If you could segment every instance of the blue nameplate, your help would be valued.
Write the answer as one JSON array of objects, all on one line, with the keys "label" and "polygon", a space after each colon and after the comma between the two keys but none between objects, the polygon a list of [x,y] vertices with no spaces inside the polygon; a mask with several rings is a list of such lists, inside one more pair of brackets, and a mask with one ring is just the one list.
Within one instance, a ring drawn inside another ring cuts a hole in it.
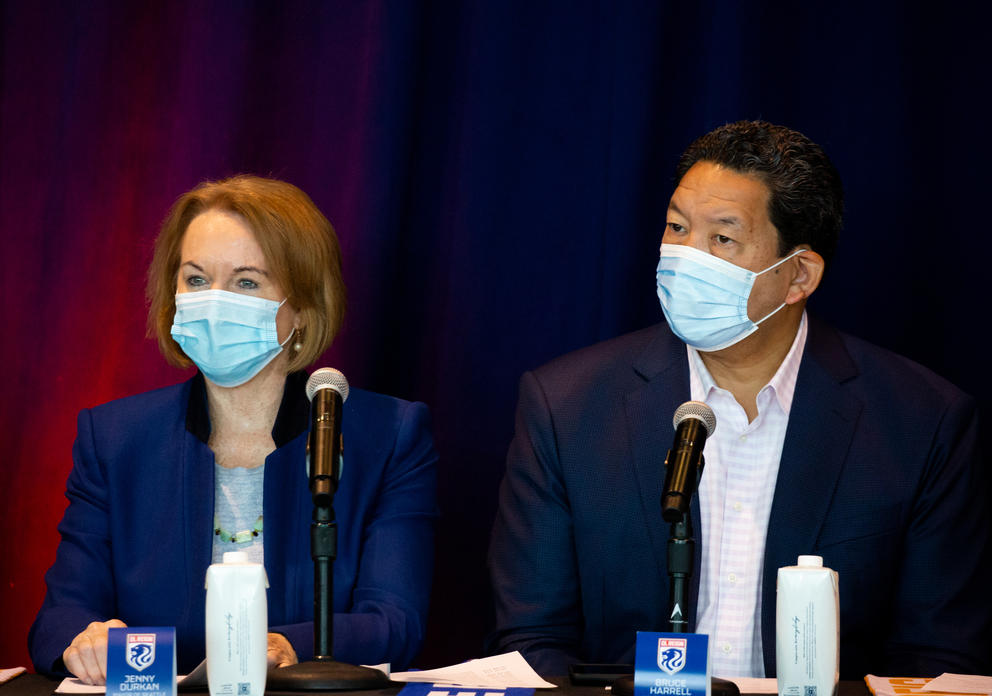
[{"label": "blue nameplate", "polygon": [[154,694],[158,696],[175,696],[177,691],[175,640],[175,629],[156,627],[130,627],[126,628],[110,628],[108,638],[106,696],[139,696],[143,694]]},{"label": "blue nameplate", "polygon": [[700,634],[676,633],[637,632],[635,651],[635,681],[634,696],[710,696],[710,667],[708,651],[708,636]]},{"label": "blue nameplate", "polygon": [[531,688],[510,688],[500,689],[496,688],[484,689],[478,689],[427,683],[408,682],[400,692],[398,696],[532,696],[535,691]]}]

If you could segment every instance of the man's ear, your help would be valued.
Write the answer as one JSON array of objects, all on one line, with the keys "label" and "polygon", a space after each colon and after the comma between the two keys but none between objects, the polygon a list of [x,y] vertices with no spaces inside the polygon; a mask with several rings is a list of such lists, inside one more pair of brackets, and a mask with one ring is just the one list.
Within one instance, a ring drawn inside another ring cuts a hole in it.
[{"label": "man's ear", "polygon": [[786,304],[792,304],[808,298],[818,287],[822,278],[825,267],[824,259],[820,254],[810,249],[805,249],[790,261],[794,269],[794,274],[785,300]]}]

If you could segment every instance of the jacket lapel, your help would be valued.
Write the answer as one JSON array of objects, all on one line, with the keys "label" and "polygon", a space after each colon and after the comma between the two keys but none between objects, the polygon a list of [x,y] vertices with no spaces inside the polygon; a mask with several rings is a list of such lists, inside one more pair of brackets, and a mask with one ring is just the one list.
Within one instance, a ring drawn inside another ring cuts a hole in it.
[{"label": "jacket lapel", "polygon": [[206,571],[212,560],[214,497],[214,459],[211,450],[191,432],[185,430],[181,433],[184,488],[184,508],[182,512],[186,536],[187,582],[191,599],[187,610],[192,615],[202,614],[205,601],[204,587]]},{"label": "jacket lapel", "polygon": [[[305,467],[306,431],[283,447],[279,447],[267,457],[264,475],[263,502],[264,526],[264,562],[270,589],[269,593],[270,625],[278,625],[287,621],[287,617],[298,617],[312,601],[312,587],[313,567],[309,563],[301,567],[297,559],[309,558],[309,518],[313,509]],[[277,598],[282,598],[283,605],[277,605]]]},{"label": "jacket lapel", "polygon": [[843,383],[857,376],[857,370],[835,329],[810,319],[807,342],[799,372],[785,439],[769,521],[764,562],[762,593],[762,640],[766,675],[775,675],[775,613],[777,568],[796,564],[797,555],[812,552],[819,531],[825,519],[862,407],[861,402],[846,391]]},{"label": "jacket lapel", "polygon": [[[667,546],[670,526],[662,520],[660,502],[664,480],[664,460],[675,436],[671,418],[678,406],[690,398],[686,347],[668,331],[666,325],[661,325],[656,337],[633,365],[633,369],[645,382],[643,386],[628,393],[625,404],[635,476],[638,487],[642,514],[647,526],[657,568],[658,580],[668,587]],[[699,548],[698,543],[689,605],[693,607],[698,585]],[[697,539],[699,527],[698,504],[693,500],[693,521]],[[664,600],[665,605],[659,608],[661,618],[668,621],[667,593]]]}]

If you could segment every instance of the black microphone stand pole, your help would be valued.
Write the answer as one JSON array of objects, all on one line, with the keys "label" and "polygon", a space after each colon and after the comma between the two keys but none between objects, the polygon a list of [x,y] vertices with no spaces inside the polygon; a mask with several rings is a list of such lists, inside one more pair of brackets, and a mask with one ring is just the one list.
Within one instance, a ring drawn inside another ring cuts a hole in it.
[{"label": "black microphone stand pole", "polygon": [[[667,566],[669,578],[669,604],[668,625],[670,633],[690,633],[689,593],[694,561],[694,543],[691,516],[691,500],[697,490],[705,465],[705,460],[702,451],[705,440],[717,425],[712,412],[704,403],[686,402],[676,412],[673,425],[676,429],[675,440],[665,459],[665,478],[660,502],[663,521],[670,522],[670,536],[667,548]],[[735,683],[711,676],[710,696],[741,696]],[[634,696],[634,675],[615,679],[612,688],[614,696]],[[697,414],[687,424],[682,410],[690,406],[689,413],[700,413],[697,406],[709,415],[704,421]]]},{"label": "black microphone stand pole", "polygon": [[[664,511],[663,518],[670,523],[670,536],[667,549],[667,565],[669,577],[669,633],[689,633],[689,588],[693,569],[694,555],[694,543],[691,519],[691,512],[686,512],[676,519],[677,511],[671,510],[663,496],[662,507]],[[741,696],[738,687],[733,682],[711,676],[711,696]],[[612,690],[615,696],[634,696],[634,676],[619,677],[612,685]],[[696,478],[697,488],[704,464],[701,456]]]},{"label": "black microphone stand pole", "polygon": [[311,431],[307,451],[330,450],[333,469],[331,476],[320,476],[311,470],[311,490],[314,507],[311,526],[311,554],[314,565],[314,660],[271,670],[267,674],[266,691],[344,691],[386,688],[391,682],[380,670],[335,661],[333,654],[333,566],[337,552],[337,528],[333,506],[333,497],[339,482],[341,445],[339,415],[342,404],[340,395],[330,389],[320,389],[312,400],[325,399],[324,410],[328,414],[327,423],[318,423]]},{"label": "black microphone stand pole", "polygon": [[[694,541],[690,510],[686,510],[679,519],[670,522],[670,534],[667,563],[670,583],[669,620],[669,631],[673,633],[688,633],[690,621],[689,612],[689,587],[693,570],[694,556]],[[740,696],[740,690],[734,682],[711,676],[711,696]],[[698,486],[705,464],[704,458],[701,454],[697,471],[695,492]],[[663,500],[664,519],[671,520],[674,516]],[[714,649],[712,643],[708,649]]]},{"label": "black microphone stand pole", "polygon": [[670,524],[670,537],[668,543],[667,563],[669,578],[669,631],[673,633],[689,633],[689,586],[694,562],[694,542],[690,514],[685,514],[683,518]]}]

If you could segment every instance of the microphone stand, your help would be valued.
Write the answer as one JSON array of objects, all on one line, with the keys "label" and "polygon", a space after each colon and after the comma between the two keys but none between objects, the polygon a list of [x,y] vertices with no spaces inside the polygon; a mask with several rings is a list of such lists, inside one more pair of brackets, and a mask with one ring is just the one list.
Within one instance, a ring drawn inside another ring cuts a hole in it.
[{"label": "microphone stand", "polygon": [[669,631],[673,633],[689,633],[689,613],[688,594],[694,559],[694,543],[691,519],[691,515],[684,515],[683,519],[670,523],[670,536],[667,549],[667,565],[669,577]]},{"label": "microphone stand", "polygon": [[[688,597],[694,559],[694,543],[691,513],[687,511],[677,518],[678,511],[666,504],[665,495],[662,500],[663,518],[670,523],[670,536],[667,549],[667,565],[669,577],[669,633],[689,633],[689,608]],[[740,690],[734,682],[711,676],[710,685],[711,696],[740,696]],[[634,675],[617,678],[612,685],[612,690],[615,696],[633,696],[635,683]],[[705,463],[701,455],[696,477],[697,490]]]},{"label": "microphone stand", "polygon": [[[317,476],[311,471],[311,488],[314,507],[311,526],[311,555],[314,565],[314,660],[268,671],[266,691],[347,691],[386,688],[390,683],[389,678],[379,670],[335,661],[333,654],[333,566],[337,553],[337,529],[333,501],[340,474],[340,419],[331,417],[333,428],[313,428],[308,446],[308,454],[312,443],[317,450],[322,446],[330,450],[333,472],[331,476]],[[330,398],[329,390],[320,390],[314,398]],[[335,402],[327,407],[334,410]],[[330,436],[331,442],[321,440]],[[338,400],[336,407],[341,408]]]},{"label": "microphone stand", "polygon": [[[694,561],[694,543],[691,513],[687,511],[680,519],[670,523],[667,564],[670,582],[669,587],[669,631],[673,633],[689,633],[689,609],[688,596]],[[740,690],[734,682],[711,676],[710,692],[712,696],[740,696]],[[696,479],[696,491],[705,465],[704,458],[701,454]]]},{"label": "microphone stand", "polygon": [[[695,545],[691,517],[691,500],[698,488],[705,465],[701,444],[697,453],[698,461],[690,487],[685,480],[676,481],[673,477],[673,471],[683,471],[673,460],[674,445],[665,461],[666,469],[665,490],[661,498],[662,518],[670,523],[670,536],[667,548],[667,566],[669,578],[669,633],[689,633],[689,588],[693,570]],[[678,493],[668,492],[669,487],[684,492]]]}]

